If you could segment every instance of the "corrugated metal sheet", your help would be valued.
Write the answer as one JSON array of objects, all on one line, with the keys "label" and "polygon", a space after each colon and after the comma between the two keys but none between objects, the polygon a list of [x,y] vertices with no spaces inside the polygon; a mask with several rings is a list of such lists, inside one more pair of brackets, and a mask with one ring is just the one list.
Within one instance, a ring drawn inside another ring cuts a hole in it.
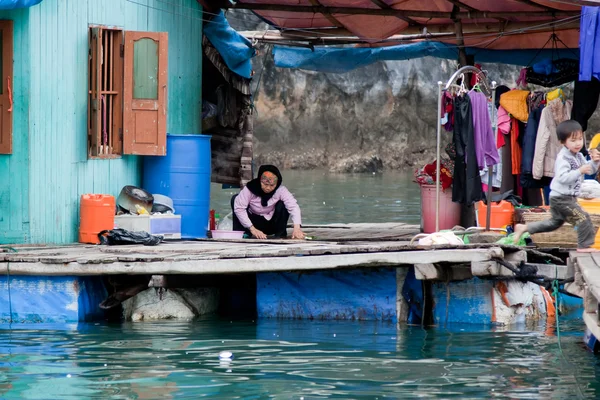
[{"label": "corrugated metal sheet", "polygon": [[28,118],[29,104],[29,82],[28,78],[30,71],[29,53],[19,51],[19,49],[27,49],[29,45],[28,32],[25,28],[29,13],[29,9],[21,9],[13,11],[0,11],[0,19],[9,19],[14,21],[14,44],[13,115],[13,155],[0,155],[0,243],[21,243],[29,241],[29,216],[28,201],[29,191],[28,172],[29,168],[28,159],[28,136],[27,132],[29,124]]},{"label": "corrugated metal sheet", "polygon": [[[196,0],[145,1],[113,0],[82,0],[74,1],[46,0],[30,10],[27,28],[29,39],[28,45],[15,44],[15,49],[23,49],[29,53],[15,58],[15,71],[30,68],[29,133],[30,242],[39,243],[64,243],[77,241],[79,196],[85,193],[102,193],[116,195],[125,184],[139,185],[141,181],[141,158],[132,155],[113,160],[87,160],[86,114],[87,110],[87,36],[90,23],[121,27],[127,30],[154,31],[165,31],[169,33],[169,94],[167,131],[174,133],[200,132],[201,88],[201,10]],[[27,127],[15,127],[15,137],[24,138],[20,148],[26,146]],[[21,207],[18,202],[11,200],[8,209],[12,212]],[[0,193],[5,184],[0,183]],[[20,119],[15,113],[15,122]],[[13,171],[20,176],[24,173]]]}]

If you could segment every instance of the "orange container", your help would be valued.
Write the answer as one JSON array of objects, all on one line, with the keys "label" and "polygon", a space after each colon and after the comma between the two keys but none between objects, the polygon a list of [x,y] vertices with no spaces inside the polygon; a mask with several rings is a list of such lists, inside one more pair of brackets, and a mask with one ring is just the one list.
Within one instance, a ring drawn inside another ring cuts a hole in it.
[{"label": "orange container", "polygon": [[115,204],[115,199],[112,195],[96,194],[83,194],[80,200],[80,215],[79,238],[79,242],[84,243],[99,244],[98,233],[104,230],[110,230],[114,228]]},{"label": "orange container", "polygon": [[[508,225],[513,225],[514,207],[512,204],[503,200],[498,203],[494,202],[493,201],[490,219],[490,228],[502,228]],[[487,205],[481,201],[476,204],[477,213],[477,226],[486,228]]]}]

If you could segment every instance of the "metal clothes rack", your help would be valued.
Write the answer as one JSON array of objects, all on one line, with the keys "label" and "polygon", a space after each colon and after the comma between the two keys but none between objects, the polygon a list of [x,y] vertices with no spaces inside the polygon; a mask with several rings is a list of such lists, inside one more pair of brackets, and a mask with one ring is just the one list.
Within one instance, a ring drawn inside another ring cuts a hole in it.
[{"label": "metal clothes rack", "polygon": [[[473,66],[466,66],[457,70],[444,85],[442,81],[438,81],[438,113],[436,117],[437,125],[436,163],[436,214],[435,221],[436,231],[439,231],[439,214],[440,192],[440,158],[441,136],[441,125],[439,119],[442,112],[442,96],[443,92],[455,87],[461,90],[465,90],[465,74],[471,73],[475,73],[478,79],[478,83],[484,87],[483,92],[491,92],[492,104],[495,105],[496,87],[496,82],[492,81],[490,85],[483,71]],[[488,180],[487,201],[488,203],[486,217],[486,231],[490,231],[491,209],[492,177],[493,177],[492,166],[488,166]],[[492,110],[491,122],[495,132],[496,125],[496,109],[493,105]],[[460,86],[455,82],[460,78],[462,78]],[[489,98],[489,94],[486,94]]]}]

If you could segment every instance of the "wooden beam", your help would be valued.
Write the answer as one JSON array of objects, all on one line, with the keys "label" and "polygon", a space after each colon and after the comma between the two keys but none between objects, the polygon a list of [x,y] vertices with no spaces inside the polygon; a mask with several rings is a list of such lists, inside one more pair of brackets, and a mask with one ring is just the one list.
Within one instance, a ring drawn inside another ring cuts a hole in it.
[{"label": "wooden beam", "polygon": [[458,0],[446,0],[449,2],[455,6],[456,6],[469,11],[477,11],[479,10],[475,8],[465,4],[462,2]]},{"label": "wooden beam", "polygon": [[581,255],[578,254],[576,258],[576,262],[578,266],[581,271],[583,278],[587,286],[587,290],[597,299],[595,300],[600,300],[600,268],[589,254],[585,254]]},{"label": "wooden beam", "polygon": [[[249,39],[267,43],[290,45],[301,45],[306,47],[309,43],[316,45],[355,44],[365,43],[367,40],[360,38],[347,30],[335,29],[329,30],[318,30],[309,32],[301,31],[286,31],[280,32],[275,30],[265,31],[239,31],[241,35]],[[414,29],[409,28],[401,34],[391,36],[380,40],[376,43],[394,42],[393,43],[409,42],[422,39],[435,40],[446,38],[453,38],[457,35],[452,31],[448,32],[433,32],[409,34],[404,33],[419,31]],[[463,33],[466,38],[472,35],[478,35],[494,33],[500,33],[501,31],[495,30],[491,30],[491,26],[485,25],[471,25],[466,33],[463,25]],[[573,23],[563,28],[567,29],[577,29],[579,25],[579,21],[573,21]],[[542,30],[532,30],[527,32],[549,32],[553,29],[549,28]],[[476,31],[471,31],[470,29],[480,28],[482,30]],[[514,25],[513,26],[520,27],[520,25]],[[516,31],[521,28],[515,28]],[[328,31],[332,31],[328,35]]]},{"label": "wooden beam", "polygon": [[[517,31],[532,28],[532,22],[502,22],[480,23],[468,23],[463,20],[462,25],[464,34],[474,33],[509,32]],[[281,31],[271,30],[266,32],[280,32],[282,37],[324,37],[355,36],[355,34],[344,28],[328,28],[326,29],[303,29],[302,31],[281,29]],[[410,26],[403,30],[401,34],[392,36],[396,36],[414,34],[423,34],[423,29],[426,29],[426,33],[454,33],[454,23],[450,24],[428,24],[424,26]],[[579,29],[580,20],[575,20],[567,23],[562,22],[559,24],[555,21],[537,21],[533,26],[544,24],[540,30],[551,32],[553,27],[557,30],[572,29]],[[244,35],[252,33],[257,38],[265,32],[263,31],[246,31]]]},{"label": "wooden beam", "polygon": [[436,264],[429,263],[425,264],[414,264],[415,279],[420,280],[452,281],[459,281],[474,278],[469,265],[461,264],[452,265],[444,264]]},{"label": "wooden beam", "polygon": [[462,21],[459,19],[455,19],[455,29],[456,41],[458,49],[458,55],[459,67],[463,67],[468,65],[467,56],[465,48],[464,38],[462,26]]},{"label": "wooden beam", "polygon": [[584,312],[583,315],[583,319],[587,327],[596,338],[600,338],[600,328],[598,318],[598,314],[594,313]]},{"label": "wooden beam", "polygon": [[[411,26],[423,26],[423,25],[408,17],[404,16],[396,16],[397,18],[402,20],[406,22]],[[372,4],[373,3],[382,9],[393,9],[391,6],[381,0],[371,0]]]},{"label": "wooden beam", "polygon": [[[332,15],[329,13],[325,13],[323,14],[328,20],[328,21],[338,28],[345,28],[343,24],[339,21]],[[314,6],[322,6],[319,1],[320,0],[310,0],[310,3]]]},{"label": "wooden beam", "polygon": [[[498,12],[476,11],[459,12],[454,14],[448,12],[393,9],[383,9],[352,7],[299,6],[280,4],[266,4],[238,2],[230,5],[231,9],[246,9],[256,11],[275,11],[304,13],[323,14],[327,13],[332,14],[363,15],[406,17],[427,18],[437,18],[450,19],[454,18],[465,19],[502,18],[516,18],[524,16],[524,12]],[[556,11],[539,11],[525,13],[529,17],[565,17],[578,16],[582,13],[579,11],[570,11],[558,10]]]},{"label": "wooden beam", "polygon": [[[322,270],[341,268],[376,268],[406,265],[412,265],[416,263],[466,263],[489,260],[493,258],[504,258],[504,253],[501,248],[494,247],[485,249],[427,250],[419,251],[342,254],[305,256],[222,259],[205,259],[174,261],[161,261],[159,257],[155,260],[139,261],[122,261],[98,264],[81,264],[77,262],[67,262],[59,264],[46,264],[42,262],[10,262],[10,268],[7,262],[0,262],[0,273],[5,274],[10,270],[11,276],[22,275],[69,276],[104,275],[125,274],[129,275],[210,274],[250,273],[261,272]],[[132,260],[140,259],[139,255],[131,255]],[[119,259],[126,259],[121,255]]]},{"label": "wooden beam", "polygon": [[524,4],[542,9],[553,12],[556,11],[557,11],[557,9],[544,5],[540,4],[530,0],[515,0],[517,1]]}]

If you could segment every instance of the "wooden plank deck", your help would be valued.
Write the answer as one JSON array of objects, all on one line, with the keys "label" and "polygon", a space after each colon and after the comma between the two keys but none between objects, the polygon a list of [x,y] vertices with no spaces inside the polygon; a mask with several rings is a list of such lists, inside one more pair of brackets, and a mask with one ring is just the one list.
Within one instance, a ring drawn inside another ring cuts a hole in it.
[{"label": "wooden plank deck", "polygon": [[583,291],[584,308],[583,315],[583,319],[587,327],[596,338],[600,340],[600,309],[599,305],[600,299],[600,254],[594,253],[584,253],[572,252],[570,257],[575,267],[575,284],[578,280],[578,274],[581,274]]},{"label": "wooden plank deck", "polygon": [[[521,249],[511,246],[488,244],[426,248],[410,245],[408,240],[418,233],[418,227],[410,224],[359,224],[312,226],[305,227],[305,232],[321,240],[258,240],[254,239],[222,240],[169,241],[156,246],[103,246],[76,244],[64,246],[41,246],[23,245],[12,248],[0,245],[0,273],[8,273],[12,275],[42,275],[55,276],[127,274],[209,274],[269,271],[288,271],[321,270],[349,267],[373,267],[444,263],[469,263],[480,266],[495,257],[503,258],[505,252],[514,254]],[[488,263],[484,265],[486,271],[501,268]],[[485,277],[493,273],[484,272]]]}]

